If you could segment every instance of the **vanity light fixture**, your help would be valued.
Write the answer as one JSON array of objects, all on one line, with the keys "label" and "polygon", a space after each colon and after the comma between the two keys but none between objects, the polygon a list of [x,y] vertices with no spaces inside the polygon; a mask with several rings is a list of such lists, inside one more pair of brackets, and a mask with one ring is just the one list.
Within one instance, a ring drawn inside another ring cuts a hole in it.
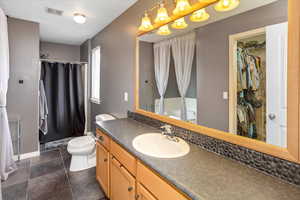
[{"label": "vanity light fixture", "polygon": [[167,9],[165,8],[163,3],[161,3],[159,8],[157,12],[157,17],[156,15],[155,23],[166,23],[169,19],[170,21],[170,18],[168,14]]},{"label": "vanity light fixture", "polygon": [[145,13],[144,17],[142,19],[141,26],[140,24],[139,30],[142,31],[149,31],[153,29],[153,28],[150,18],[149,18],[147,13]]},{"label": "vanity light fixture", "polygon": [[191,15],[190,20],[193,22],[200,22],[208,20],[210,16],[206,11],[204,7],[203,9],[201,9],[197,11],[196,11]]},{"label": "vanity light fixture", "polygon": [[176,15],[184,14],[190,10],[191,8],[191,4],[190,6],[189,0],[176,0],[176,7],[173,11],[173,14]]},{"label": "vanity light fixture", "polygon": [[216,11],[223,12],[229,11],[234,9],[237,8],[240,2],[240,0],[220,0],[214,7]]},{"label": "vanity light fixture", "polygon": [[167,25],[163,25],[165,26],[162,26],[158,29],[157,34],[160,35],[164,36],[172,34],[171,33],[170,29],[169,31],[169,26]]},{"label": "vanity light fixture", "polygon": [[180,18],[174,21],[173,25],[172,23],[172,28],[177,29],[184,29],[189,25],[185,22],[185,18],[183,17],[181,18]]},{"label": "vanity light fixture", "polygon": [[86,16],[83,14],[77,13],[76,12],[73,16],[74,21],[79,24],[84,24],[86,21]]}]

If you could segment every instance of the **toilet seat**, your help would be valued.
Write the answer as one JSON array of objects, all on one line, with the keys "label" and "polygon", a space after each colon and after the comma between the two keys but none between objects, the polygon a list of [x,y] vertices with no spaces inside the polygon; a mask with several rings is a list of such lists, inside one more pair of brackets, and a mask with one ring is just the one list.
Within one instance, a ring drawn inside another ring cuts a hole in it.
[{"label": "toilet seat", "polygon": [[86,154],[93,151],[95,147],[95,140],[90,136],[83,136],[70,140],[72,141],[69,141],[67,149],[68,149],[69,153],[73,154]]},{"label": "toilet seat", "polygon": [[93,145],[95,143],[95,139],[94,141],[93,137],[89,136],[83,136],[75,138],[70,141],[69,141],[68,145],[72,148],[82,148]]}]

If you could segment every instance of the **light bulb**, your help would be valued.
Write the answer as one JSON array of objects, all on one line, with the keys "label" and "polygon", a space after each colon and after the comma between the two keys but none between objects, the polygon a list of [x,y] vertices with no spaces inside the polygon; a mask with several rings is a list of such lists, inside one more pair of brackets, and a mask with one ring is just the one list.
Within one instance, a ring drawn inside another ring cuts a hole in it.
[{"label": "light bulb", "polygon": [[147,13],[146,12],[143,18],[142,17],[142,22],[139,28],[140,31],[149,31],[153,29],[153,28],[150,18],[149,18]]},{"label": "light bulb", "polygon": [[163,25],[165,26],[161,26],[157,32],[158,35],[165,35],[163,36],[171,34],[171,30],[170,32],[168,25]]},{"label": "light bulb", "polygon": [[173,14],[176,15],[184,14],[190,10],[191,8],[191,6],[188,0],[177,0],[176,7],[173,11]]},{"label": "light bulb", "polygon": [[170,21],[169,15],[168,17],[168,13],[165,7],[164,8],[164,4],[160,4],[160,8],[158,9],[157,14],[155,21],[155,23],[166,23],[169,19]]},{"label": "light bulb", "polygon": [[238,7],[238,6],[240,2],[240,0],[220,0],[214,7],[216,11],[218,11],[223,12],[232,10]]},{"label": "light bulb", "polygon": [[74,21],[79,24],[84,24],[86,21],[86,16],[83,14],[77,13],[76,12],[73,16]]},{"label": "light bulb", "polygon": [[201,22],[206,20],[209,19],[210,16],[206,11],[204,7],[203,9],[201,9],[197,11],[196,11],[191,15],[190,20],[194,22]]},{"label": "light bulb", "polygon": [[185,29],[188,25],[185,21],[184,17],[176,20],[175,20],[173,24],[172,23],[172,28],[177,29]]}]

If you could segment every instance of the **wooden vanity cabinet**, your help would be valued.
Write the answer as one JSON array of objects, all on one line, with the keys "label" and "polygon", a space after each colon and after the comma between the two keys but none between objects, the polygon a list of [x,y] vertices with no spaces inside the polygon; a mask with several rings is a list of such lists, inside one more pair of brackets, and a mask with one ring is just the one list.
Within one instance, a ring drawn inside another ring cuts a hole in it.
[{"label": "wooden vanity cabinet", "polygon": [[173,199],[176,200],[188,200],[188,198],[186,197],[169,184],[147,167],[139,161],[137,164],[137,180],[138,184],[142,184],[145,188],[147,190],[153,195],[154,199],[161,200]]},{"label": "wooden vanity cabinet", "polygon": [[135,200],[135,179],[129,172],[116,158],[112,156],[111,161],[111,187],[110,200]]},{"label": "wooden vanity cabinet", "polygon": [[137,200],[156,200],[158,199],[154,197],[144,186],[139,183],[137,183]]},{"label": "wooden vanity cabinet", "polygon": [[173,187],[165,181],[158,175],[139,161],[131,154],[114,141],[108,136],[97,129],[97,135],[104,139],[97,142],[97,158],[96,175],[99,183],[107,196],[111,200],[190,200]]},{"label": "wooden vanity cabinet", "polygon": [[97,181],[98,181],[107,197],[109,197],[110,181],[109,174],[110,170],[109,165],[110,165],[109,158],[109,153],[102,145],[97,142],[96,147],[96,152],[97,156],[96,163],[96,175]]}]

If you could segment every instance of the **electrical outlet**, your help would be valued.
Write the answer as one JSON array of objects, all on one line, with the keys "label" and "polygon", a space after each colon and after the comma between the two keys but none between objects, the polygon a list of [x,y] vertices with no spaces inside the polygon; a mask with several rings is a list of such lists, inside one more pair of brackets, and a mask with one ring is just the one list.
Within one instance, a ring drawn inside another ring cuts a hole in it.
[{"label": "electrical outlet", "polygon": [[128,102],[128,93],[126,91],[124,94],[124,101]]},{"label": "electrical outlet", "polygon": [[223,99],[226,100],[228,99],[228,92],[223,92]]}]

